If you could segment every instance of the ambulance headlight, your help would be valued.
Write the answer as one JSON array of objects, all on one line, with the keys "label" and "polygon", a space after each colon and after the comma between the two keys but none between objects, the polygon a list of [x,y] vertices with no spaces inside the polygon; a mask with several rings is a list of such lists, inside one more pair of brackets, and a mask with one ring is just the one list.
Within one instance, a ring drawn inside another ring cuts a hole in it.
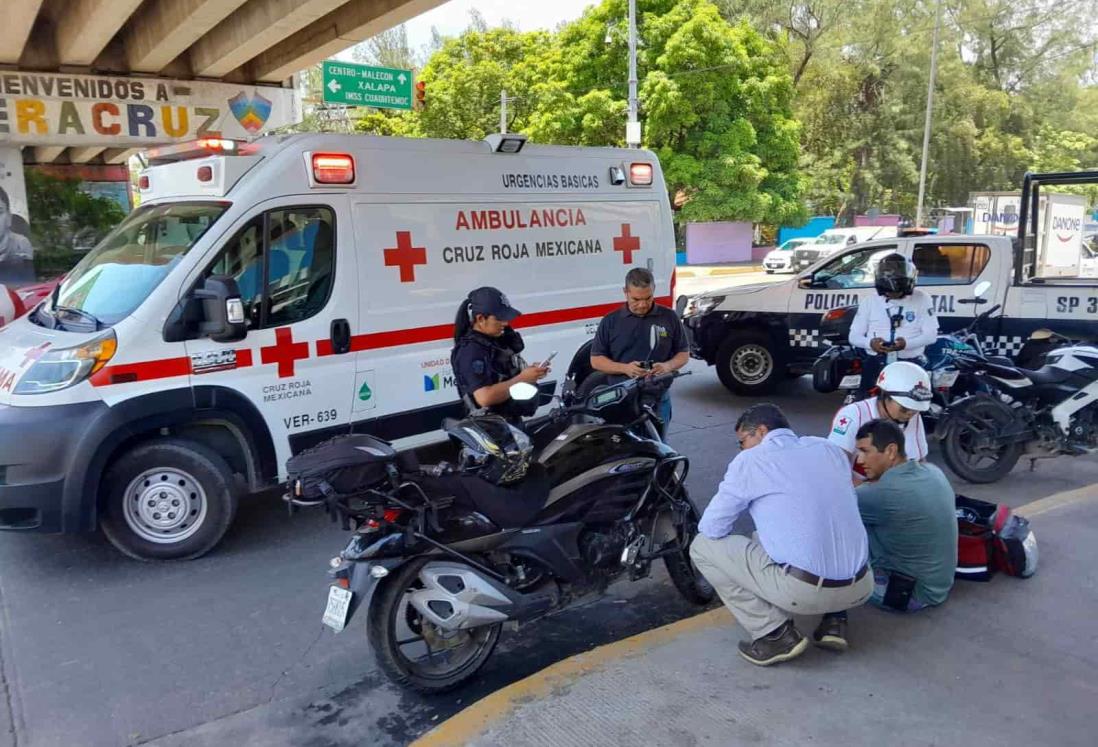
[{"label": "ambulance headlight", "polygon": [[85,380],[100,370],[111,360],[117,349],[117,340],[112,330],[80,346],[61,349],[45,349],[22,376],[14,390],[14,394],[41,394],[62,390]]}]

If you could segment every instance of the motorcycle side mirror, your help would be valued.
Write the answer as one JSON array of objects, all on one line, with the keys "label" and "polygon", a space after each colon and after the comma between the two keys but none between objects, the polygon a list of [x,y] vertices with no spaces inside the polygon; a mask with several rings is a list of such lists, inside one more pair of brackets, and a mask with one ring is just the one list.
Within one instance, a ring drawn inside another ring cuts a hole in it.
[{"label": "motorcycle side mirror", "polygon": [[538,395],[539,391],[538,387],[525,382],[520,382],[510,386],[509,391],[511,398],[517,401],[528,401],[532,400]]}]

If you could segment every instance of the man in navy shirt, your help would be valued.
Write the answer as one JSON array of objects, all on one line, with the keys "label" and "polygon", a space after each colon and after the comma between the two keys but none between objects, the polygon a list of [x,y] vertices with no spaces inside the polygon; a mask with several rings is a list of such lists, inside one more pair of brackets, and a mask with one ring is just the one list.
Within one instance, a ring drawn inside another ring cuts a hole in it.
[{"label": "man in navy shirt", "polygon": [[[595,336],[590,361],[593,369],[608,374],[636,378],[667,373],[680,369],[689,362],[689,346],[680,320],[674,310],[655,304],[655,282],[651,272],[643,268],[633,268],[626,275],[624,291],[625,305],[602,318]],[[672,415],[669,390],[665,390],[660,401],[659,413],[665,428]],[[643,366],[647,363],[651,364],[650,369]]]}]

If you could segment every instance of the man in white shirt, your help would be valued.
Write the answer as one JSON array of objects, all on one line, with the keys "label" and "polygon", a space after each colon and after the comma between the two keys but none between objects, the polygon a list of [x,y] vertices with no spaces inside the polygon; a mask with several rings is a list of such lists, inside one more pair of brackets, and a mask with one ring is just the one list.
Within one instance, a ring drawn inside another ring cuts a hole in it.
[{"label": "man in white shirt", "polygon": [[917,270],[912,262],[900,254],[891,254],[881,259],[877,266],[875,276],[876,295],[865,297],[861,300],[847,339],[853,347],[863,349],[867,355],[862,372],[862,390],[868,390],[885,364],[895,359],[923,363],[925,347],[936,342],[939,329],[933,306],[933,302],[929,295],[915,288]]},{"label": "man in white shirt", "polygon": [[[859,429],[868,422],[879,419],[895,423],[904,432],[906,457],[914,462],[927,459],[928,449],[926,430],[920,414],[930,408],[932,394],[930,376],[919,366],[909,361],[899,361],[889,365],[882,370],[876,382],[880,395],[850,404],[840,409],[834,418],[828,440],[843,449],[853,462],[857,454],[856,435]],[[864,478],[860,465],[855,465],[855,471]]]},{"label": "man in white shirt", "polygon": [[[793,614],[811,615],[849,609],[865,602],[873,592],[873,576],[868,571],[868,539],[858,511],[857,499],[849,478],[850,463],[843,451],[821,438],[796,436],[778,406],[760,403],[747,409],[736,423],[736,435],[743,451],[730,463],[725,476],[699,523],[699,533],[691,546],[691,558],[752,639],[739,644],[740,655],[755,665],[765,666],[793,659],[806,649],[809,641],[793,626]],[[756,538],[732,534],[734,523],[746,510],[756,526]]]}]

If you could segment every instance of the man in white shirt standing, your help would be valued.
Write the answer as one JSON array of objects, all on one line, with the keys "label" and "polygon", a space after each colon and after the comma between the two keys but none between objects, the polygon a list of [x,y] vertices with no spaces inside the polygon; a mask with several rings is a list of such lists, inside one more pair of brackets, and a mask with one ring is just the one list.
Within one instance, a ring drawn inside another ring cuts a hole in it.
[{"label": "man in white shirt standing", "polygon": [[913,263],[901,254],[890,254],[879,260],[875,274],[876,295],[864,297],[860,302],[848,336],[849,343],[854,347],[862,349],[868,354],[863,366],[861,387],[864,392],[871,387],[884,365],[897,359],[920,363],[925,362],[924,348],[936,342],[939,329],[931,297],[915,287],[917,271]]},{"label": "man in white shirt standing", "polygon": [[[909,361],[897,361],[884,368],[877,379],[876,384],[880,393],[876,396],[852,403],[840,409],[834,418],[828,440],[843,449],[853,461],[857,455],[856,436],[859,429],[868,422],[879,419],[894,422],[905,434],[905,452],[908,459],[918,462],[927,459],[928,449],[926,430],[920,414],[930,408],[932,394],[930,376],[919,366]],[[855,472],[863,474],[860,465],[855,465]]]},{"label": "man in white shirt standing", "polygon": [[[814,615],[852,608],[866,602],[873,590],[873,575],[868,572],[868,541],[849,476],[850,462],[842,450],[821,438],[796,436],[778,406],[760,403],[747,409],[736,423],[736,433],[742,452],[731,461],[725,476],[699,523],[699,532],[690,549],[693,561],[752,639],[739,644],[740,655],[755,665],[765,666],[794,659],[805,651],[809,642],[793,625],[793,614]],[[756,538],[732,534],[734,522],[747,510],[757,529]]]}]

